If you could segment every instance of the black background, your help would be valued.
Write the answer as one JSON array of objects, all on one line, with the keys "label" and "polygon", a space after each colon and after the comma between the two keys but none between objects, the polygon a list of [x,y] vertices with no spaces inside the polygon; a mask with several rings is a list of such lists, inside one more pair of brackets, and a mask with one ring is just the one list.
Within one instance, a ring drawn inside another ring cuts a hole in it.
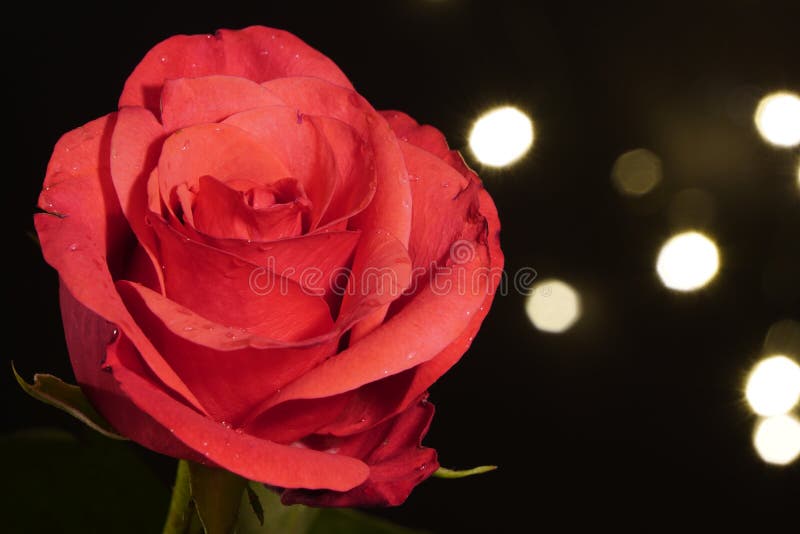
[{"label": "black background", "polygon": [[[536,124],[536,143],[528,158],[503,171],[484,169],[468,155],[499,206],[508,272],[531,266],[543,277],[564,278],[582,294],[585,312],[576,326],[563,335],[541,334],[528,323],[521,294],[500,295],[467,357],[431,390],[438,412],[425,443],[438,449],[443,465],[458,467],[497,462],[499,471],[463,481],[426,481],[401,508],[380,512],[402,524],[444,532],[512,532],[537,530],[555,521],[565,530],[579,523],[642,531],[676,521],[688,529],[699,519],[715,525],[752,519],[798,521],[800,464],[784,468],[769,467],[756,456],[750,440],[755,419],[743,401],[742,389],[749,367],[761,356],[768,327],[780,319],[800,319],[800,192],[797,187],[798,151],[774,149],[760,139],[751,118],[759,97],[778,89],[800,90],[800,5],[796,2],[725,1],[667,5],[446,0],[405,0],[380,2],[222,2],[209,9],[198,3],[67,5],[51,8],[32,3],[16,15],[5,14],[5,115],[10,117],[3,185],[6,242],[5,339],[14,339],[6,358],[15,360],[24,377],[43,370],[71,380],[57,306],[57,280],[27,233],[50,151],[61,134],[114,109],[125,77],[150,47],[174,33],[200,33],[259,24],[290,30],[333,59],[377,109],[397,108],[441,129],[455,148],[465,148],[469,127],[481,110],[507,102],[528,111]],[[687,186],[701,188],[714,198],[714,218],[702,229],[717,238],[723,263],[717,279],[705,290],[683,295],[663,289],[653,269],[662,242],[677,229],[668,216],[671,198]],[[619,154],[636,147],[648,147],[662,158],[665,178],[655,191],[638,200],[623,199],[611,185],[610,168]],[[37,426],[73,427],[67,416],[25,397],[7,370],[1,373],[6,430]],[[138,450],[167,487],[173,463]],[[78,492],[68,497],[77,507],[85,504]]]}]

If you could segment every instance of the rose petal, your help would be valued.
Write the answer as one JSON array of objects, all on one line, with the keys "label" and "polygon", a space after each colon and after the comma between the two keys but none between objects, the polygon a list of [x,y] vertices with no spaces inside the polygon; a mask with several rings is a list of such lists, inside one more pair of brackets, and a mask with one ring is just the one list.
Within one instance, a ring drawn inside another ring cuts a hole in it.
[{"label": "rose petal", "polygon": [[198,124],[219,122],[235,113],[259,107],[283,104],[280,100],[255,82],[241,77],[215,75],[198,78],[180,78],[166,81],[161,96],[161,116],[164,129],[168,132]]},{"label": "rose petal", "polygon": [[[124,220],[109,190],[111,179],[106,157],[110,152],[113,115],[98,119],[63,136],[55,147],[38,205],[49,213],[37,214],[34,219],[45,260],[57,270],[67,291],[79,302],[129,335],[141,352],[144,363],[166,386],[202,412],[202,407],[186,386],[157,352],[135,323],[123,304],[117,292],[107,263],[108,244],[113,239],[115,243],[125,242],[116,232]],[[79,158],[74,165],[69,154],[77,152]]]},{"label": "rose petal", "polygon": [[402,140],[427,151],[438,157],[464,176],[468,176],[474,173],[466,164],[458,151],[450,149],[445,137],[439,130],[429,125],[420,125],[411,117],[403,112],[393,111],[380,111],[381,115],[385,118],[396,135]]},{"label": "rose petal", "polygon": [[241,240],[260,241],[268,241],[300,235],[303,230],[303,214],[307,211],[300,202],[277,204],[264,208],[258,209],[248,204],[244,192],[236,190],[210,176],[204,176],[200,178],[192,213],[192,223],[195,229],[211,237],[224,238],[237,238]]},{"label": "rose petal", "polygon": [[370,468],[369,478],[361,485],[346,492],[294,490],[283,491],[282,498],[284,504],[302,504],[314,506],[344,507],[351,506],[397,506],[404,502],[414,487],[433,474],[439,466],[435,449],[421,447],[421,441],[427,432],[434,413],[434,406],[425,400],[421,400],[393,419],[364,433],[342,438],[321,436],[313,442],[313,448],[320,450],[326,450],[337,455],[345,455],[363,459]]},{"label": "rose petal", "polygon": [[[78,302],[62,282],[60,288],[60,301],[66,340],[74,373],[82,389],[94,406],[107,420],[112,421],[113,426],[119,433],[136,441],[146,447],[162,454],[198,460],[203,458],[177,440],[163,427],[151,417],[137,408],[121,390],[116,380],[105,369],[108,345],[114,342],[116,327]],[[140,364],[136,369],[141,373],[147,373]]]},{"label": "rose petal", "polygon": [[[346,491],[362,483],[368,476],[369,470],[364,463],[354,458],[327,454],[311,450],[282,445],[239,432],[199,414],[168,395],[149,378],[138,373],[130,367],[130,361],[136,359],[135,350],[121,335],[118,342],[110,347],[106,363],[122,392],[143,412],[149,414],[162,426],[168,429],[177,439],[197,453],[193,456],[202,455],[204,461],[252,480],[281,487],[330,489],[336,491]],[[117,422],[112,418],[112,425]]]},{"label": "rose petal", "polygon": [[152,221],[160,242],[161,259],[166,267],[164,274],[166,294],[170,299],[217,323],[247,328],[262,336],[283,341],[293,341],[318,336],[331,330],[333,324],[327,304],[321,296],[310,294],[295,282],[223,251],[193,240],[179,233],[159,217],[153,216]]},{"label": "rose petal", "polygon": [[[270,280],[260,277],[260,273],[264,274],[268,271],[296,282],[309,294],[324,297],[334,290],[341,294],[345,287],[336,287],[338,274],[345,272],[360,237],[361,233],[356,231],[334,231],[307,235],[263,243],[249,243],[236,239],[217,239],[184,229],[186,236],[237,257],[247,262],[260,266],[260,270],[254,274],[254,283],[258,286],[262,281],[265,287]],[[257,290],[264,290],[263,286]]]},{"label": "rose petal", "polygon": [[411,224],[411,198],[407,175],[397,140],[385,121],[362,97],[352,90],[331,84],[319,78],[278,78],[262,85],[284,101],[290,107],[298,109],[301,113],[335,118],[353,127],[372,147],[378,181],[374,196],[368,207],[351,220],[349,227],[366,231],[382,229],[391,233],[407,246]]},{"label": "rose petal", "polygon": [[165,134],[162,127],[150,112],[141,108],[124,108],[117,114],[118,118],[112,134],[111,145],[110,171],[114,187],[126,218],[150,262],[141,261],[139,265],[142,279],[156,279],[159,288],[164,287],[156,251],[155,235],[144,218],[147,211],[147,180],[151,171],[157,164],[158,156]]},{"label": "rose petal", "polygon": [[290,33],[280,30],[258,26],[254,26],[237,31],[221,30],[215,35],[180,35],[171,37],[152,48],[137,66],[126,82],[119,103],[120,107],[129,106],[141,106],[158,115],[162,87],[166,80],[219,75],[242,77],[259,83],[288,76],[313,76],[344,87],[352,87],[346,77],[332,61]]},{"label": "rose petal", "polygon": [[432,282],[417,294],[412,305],[407,306],[374,331],[333,358],[327,360],[282,390],[272,401],[273,406],[289,400],[325,397],[348,391],[416,366],[433,358],[455,339],[483,302],[488,291],[489,279],[480,275],[481,269],[487,263],[485,246],[475,243],[476,254],[472,261],[440,269]]},{"label": "rose petal", "polygon": [[[248,414],[257,408],[277,390],[306,372],[336,351],[336,336],[329,337],[327,341],[309,345],[283,346],[274,341],[272,348],[254,348],[248,341],[254,337],[238,328],[228,328],[205,321],[159,294],[132,282],[121,281],[116,285],[131,313],[159,351],[202,403],[211,417],[238,427]],[[235,344],[239,338],[247,338],[244,343]]]},{"label": "rose petal", "polygon": [[487,221],[487,233],[490,263],[485,272],[488,276],[489,283],[487,287],[488,293],[483,302],[466,327],[447,347],[432,359],[404,372],[364,386],[346,394],[349,398],[346,407],[340,411],[338,419],[316,430],[320,433],[339,435],[347,435],[362,431],[391,417],[403,410],[456,363],[460,360],[470,346],[490,308],[496,289],[502,277],[504,259],[499,242],[499,233],[500,225],[497,211],[491,198],[485,190],[479,192],[480,211]]},{"label": "rose petal", "polygon": [[166,205],[174,210],[176,205],[173,201],[172,192],[180,185],[184,184],[191,190],[196,190],[199,186],[199,179],[204,176],[211,176],[225,183],[247,183],[253,186],[269,184],[290,176],[288,169],[270,150],[251,135],[241,129],[225,124],[206,124],[189,127],[174,133],[164,142],[158,165],[159,192],[162,200]]},{"label": "rose petal", "polygon": [[311,213],[310,230],[315,229],[328,206],[339,179],[335,157],[329,144],[313,120],[304,120],[298,115],[298,111],[284,106],[272,106],[236,114],[225,120],[224,124],[237,127],[251,135],[256,141],[269,149],[281,161],[286,163],[287,174],[298,180],[311,202]]}]

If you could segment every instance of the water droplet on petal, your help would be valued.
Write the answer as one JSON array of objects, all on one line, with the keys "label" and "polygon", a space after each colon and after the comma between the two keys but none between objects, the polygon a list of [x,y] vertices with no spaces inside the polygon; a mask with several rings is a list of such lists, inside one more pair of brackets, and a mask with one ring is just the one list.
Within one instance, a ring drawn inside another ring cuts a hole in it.
[{"label": "water droplet on petal", "polygon": [[450,184],[449,182],[444,182],[440,185],[442,185],[442,188],[449,188]]},{"label": "water droplet on petal", "polygon": [[227,429],[232,429],[232,427],[231,423],[228,422],[223,420],[221,423],[222,426]]},{"label": "water droplet on petal", "polygon": [[367,421],[366,418],[362,417],[361,419],[360,417],[359,423],[363,424],[364,423]]},{"label": "water droplet on petal", "polygon": [[167,57],[166,56],[162,56],[160,59],[160,60],[162,63],[166,63],[167,59]]},{"label": "water droplet on petal", "polygon": [[186,140],[182,146],[181,149],[183,151],[187,150],[189,148],[190,142],[189,140]]},{"label": "water droplet on petal", "polygon": [[418,467],[419,472],[420,471],[424,471],[427,467],[427,464],[422,464],[422,465]]},{"label": "water droplet on petal", "polygon": [[73,243],[69,246],[69,250],[71,251],[75,251],[79,248],[78,247],[77,243]]},{"label": "water droplet on petal", "polygon": [[183,329],[183,330],[188,332],[189,331],[193,331],[194,329],[194,327],[192,326],[185,326]]},{"label": "water droplet on petal", "polygon": [[299,59],[300,57],[299,53],[296,53],[294,56],[295,59]]},{"label": "water droplet on petal", "polygon": [[416,355],[417,354],[416,351],[413,351],[407,354],[407,359],[409,360],[413,359]]},{"label": "water droplet on petal", "polygon": [[264,49],[260,51],[260,55],[265,56],[269,55],[269,51],[270,50]]},{"label": "water droplet on petal", "polygon": [[203,447],[207,447],[208,446],[208,442],[206,441],[205,440],[202,444]]},{"label": "water droplet on petal", "polygon": [[119,332],[118,328],[113,328],[110,335],[109,343],[113,343],[117,338],[119,336]]}]

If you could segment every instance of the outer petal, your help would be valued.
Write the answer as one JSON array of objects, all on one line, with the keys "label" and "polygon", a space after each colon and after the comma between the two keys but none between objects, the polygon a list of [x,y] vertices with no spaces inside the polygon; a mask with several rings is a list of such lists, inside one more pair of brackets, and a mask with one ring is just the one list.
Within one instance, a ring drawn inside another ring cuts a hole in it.
[{"label": "outer petal", "polygon": [[449,266],[440,270],[431,283],[414,298],[414,305],[407,306],[374,331],[333,358],[329,359],[285,388],[273,399],[272,406],[290,400],[326,397],[352,390],[364,385],[407,370],[433,358],[457,337],[482,304],[488,291],[489,280],[479,274],[486,261],[486,248],[476,243],[476,255],[471,262]]},{"label": "outer petal", "polygon": [[161,96],[161,116],[164,129],[168,132],[198,124],[219,122],[233,114],[255,108],[283,104],[280,100],[253,81],[244,78],[217,75],[198,78],[182,78],[166,81]]},{"label": "outer petal", "polygon": [[[105,368],[107,351],[115,342],[115,326],[79,303],[62,282],[60,286],[60,302],[66,340],[73,369],[79,384],[94,406],[110,421],[118,432],[152,450],[168,455],[198,460],[203,457],[180,442],[165,428],[133,404],[121,390],[118,383]],[[147,373],[140,365],[140,372]]]},{"label": "outer petal", "polygon": [[[39,202],[41,208],[50,212],[35,215],[35,224],[46,261],[58,271],[64,285],[76,300],[129,335],[141,352],[146,366],[163,382],[164,386],[183,398],[201,412],[202,406],[170,367],[157,352],[127,311],[115,289],[113,280],[107,264],[107,252],[124,241],[117,230],[124,222],[109,190],[111,180],[107,163],[110,151],[111,129],[114,117],[106,116],[67,134],[56,145]],[[71,154],[78,154],[79,159],[71,161]]]},{"label": "outer petal", "polygon": [[163,280],[156,255],[156,241],[152,228],[146,223],[147,205],[147,182],[150,172],[156,165],[165,134],[163,129],[154,116],[147,110],[140,108],[124,108],[118,114],[118,118],[111,139],[111,148],[110,169],[114,187],[124,214],[145,254],[138,263],[138,269],[142,279],[156,280],[159,288],[163,287]]},{"label": "outer petal", "polygon": [[270,348],[254,348],[247,340],[253,336],[239,328],[228,328],[205,321],[159,294],[140,285],[128,282],[118,282],[119,290],[132,314],[159,351],[197,396],[214,419],[227,422],[235,427],[239,426],[243,419],[277,390],[306,372],[335,352],[338,338],[333,335],[325,341],[304,346],[283,345],[276,343]]},{"label": "outer petal", "polygon": [[200,456],[204,461],[250,479],[281,487],[331,489],[335,491],[346,491],[360,484],[367,478],[369,470],[365,464],[357,459],[276,444],[230,428],[196,412],[167,394],[147,376],[139,373],[132,364],[136,359],[135,349],[122,334],[109,352],[106,364],[123,393],[143,412],[148,414],[194,452],[190,459]]},{"label": "outer petal", "polygon": [[332,61],[288,32],[254,25],[241,31],[221,30],[215,35],[174,36],[160,43],[148,52],[127,80],[119,102],[120,106],[141,106],[158,115],[162,88],[166,80],[216,75],[226,75],[246,78],[259,83],[287,76],[313,76],[344,87],[352,87],[349,81]]},{"label": "outer petal", "polygon": [[294,490],[285,491],[282,496],[283,504],[303,504],[315,506],[396,506],[402,504],[415,486],[433,474],[439,466],[435,450],[421,447],[421,441],[427,431],[434,413],[434,406],[425,400],[421,400],[393,419],[366,432],[345,438],[323,437],[308,440],[314,448],[363,459],[370,466],[370,475],[365,483],[349,491],[343,492]]},{"label": "outer petal", "polygon": [[339,412],[339,417],[329,424],[318,429],[317,432],[338,435],[347,435],[364,430],[389,418],[403,410],[461,359],[470,346],[490,308],[497,287],[501,279],[504,260],[499,241],[499,221],[496,209],[489,195],[484,189],[480,193],[480,211],[487,221],[486,237],[489,250],[489,266],[483,271],[488,277],[487,293],[483,302],[465,328],[449,345],[432,359],[418,366],[396,375],[368,384],[346,394],[348,398],[347,406]]}]

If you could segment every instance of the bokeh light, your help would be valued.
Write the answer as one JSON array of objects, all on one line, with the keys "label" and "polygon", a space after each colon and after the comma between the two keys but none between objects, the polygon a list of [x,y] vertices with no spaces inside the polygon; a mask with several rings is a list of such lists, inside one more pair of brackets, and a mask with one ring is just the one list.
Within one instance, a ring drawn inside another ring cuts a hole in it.
[{"label": "bokeh light", "polygon": [[800,143],[800,98],[797,94],[786,92],[776,92],[768,95],[761,99],[755,114],[755,122],[759,132],[765,140],[772,144],[783,147],[791,147]]},{"label": "bokeh light", "polygon": [[532,145],[534,137],[533,125],[530,118],[524,113],[518,109],[510,106],[505,106],[490,110],[477,119],[471,131],[469,138],[469,145],[475,157],[481,162],[488,166],[501,167],[506,166],[516,161],[526,154]]},{"label": "bokeh light", "polygon": [[745,393],[747,400],[754,412],[764,416],[780,415],[788,412],[800,401],[800,365],[782,354],[762,359],[752,370],[747,381]]},{"label": "bokeh light", "polygon": [[800,454],[800,422],[794,417],[787,415],[780,415],[764,419],[758,423],[754,432],[753,441],[756,451],[765,462],[777,465],[787,465],[793,462]]},{"label": "bokeh light", "polygon": [[526,303],[526,312],[533,325],[541,331],[551,333],[560,333],[564,332],[573,326],[580,316],[581,312],[581,304],[578,292],[568,284],[556,279],[548,279],[535,284],[532,288],[532,292]]},{"label": "bokeh light", "polygon": [[616,160],[612,169],[612,180],[617,189],[624,194],[634,196],[641,196],[652,190],[660,181],[662,177],[662,166],[660,158],[651,151],[644,149],[636,149],[624,153]]},{"label": "bokeh light", "polygon": [[717,246],[710,238],[698,232],[690,231],[673,236],[662,247],[658,256],[656,267],[657,273],[666,287],[679,291],[691,291],[699,289],[709,283],[717,273],[719,266],[719,255]]}]

